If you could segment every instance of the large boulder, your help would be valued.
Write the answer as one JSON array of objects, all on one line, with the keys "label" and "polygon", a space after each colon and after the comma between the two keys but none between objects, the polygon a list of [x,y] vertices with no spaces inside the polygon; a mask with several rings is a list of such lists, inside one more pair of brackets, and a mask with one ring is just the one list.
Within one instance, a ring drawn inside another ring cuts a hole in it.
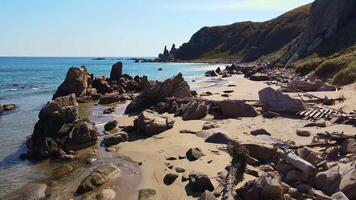
[{"label": "large boulder", "polygon": [[292,98],[288,95],[280,93],[282,92],[277,91],[270,87],[267,87],[258,92],[259,96],[259,100],[262,105],[263,105],[263,109],[266,111],[271,111],[281,113],[292,113],[294,114],[300,111],[301,111],[305,110],[305,106],[303,102],[301,100]]},{"label": "large boulder", "polygon": [[313,180],[315,188],[320,190],[326,194],[329,195],[331,195],[339,191],[340,191],[341,174],[337,171],[327,170],[329,171],[321,172],[317,173]]},{"label": "large boulder", "polygon": [[233,117],[255,117],[258,115],[254,108],[248,104],[247,105],[244,101],[236,100],[225,100],[217,103],[218,106],[221,110],[223,116],[235,118]]},{"label": "large boulder", "polygon": [[83,66],[81,67],[71,67],[68,71],[65,78],[64,82],[59,86],[56,92],[53,96],[53,99],[56,99],[58,97],[65,96],[69,95],[73,93],[77,96],[80,96],[85,95],[89,86],[89,75],[85,67]]},{"label": "large boulder", "polygon": [[122,75],[122,62],[118,62],[112,66],[110,76],[110,80],[114,81],[115,80],[119,80]]},{"label": "large boulder", "polygon": [[190,187],[193,192],[198,192],[202,193],[206,191],[207,190],[212,192],[214,189],[214,187],[212,183],[211,182],[210,178],[206,175],[202,173],[192,171],[189,175],[189,185]]},{"label": "large boulder", "polygon": [[134,120],[134,128],[135,126],[137,132],[141,134],[144,134],[148,136],[152,136],[158,134],[167,130],[173,128],[174,122],[175,121],[167,117],[165,117],[154,112],[149,110],[147,110],[143,112]]},{"label": "large boulder", "polygon": [[190,102],[184,105],[183,104],[181,109],[182,115],[182,119],[185,120],[196,120],[201,119],[207,116],[208,112],[208,107],[205,102],[193,101]]},{"label": "large boulder", "polygon": [[141,82],[143,89],[141,93],[133,99],[131,103],[127,107],[125,111],[126,114],[130,114],[136,112],[140,112],[150,107],[155,105],[159,102],[163,102],[167,97],[173,97],[180,98],[193,97],[190,91],[189,85],[183,78],[181,72],[179,74],[173,77],[162,82],[158,81],[149,81],[146,76],[142,78]]},{"label": "large boulder", "polygon": [[241,144],[248,152],[251,157],[262,160],[269,160],[275,158],[277,155],[277,149],[275,148],[271,145],[264,144],[248,143]]},{"label": "large boulder", "polygon": [[60,97],[48,102],[46,106],[42,108],[39,114],[39,120],[35,125],[33,133],[27,143],[29,149],[27,155],[30,159],[42,159],[50,157],[57,157],[65,154],[65,151],[81,149],[95,144],[98,139],[98,132],[94,124],[88,121],[83,120],[79,120],[78,113],[78,104],[75,95],[74,94],[66,96]]}]

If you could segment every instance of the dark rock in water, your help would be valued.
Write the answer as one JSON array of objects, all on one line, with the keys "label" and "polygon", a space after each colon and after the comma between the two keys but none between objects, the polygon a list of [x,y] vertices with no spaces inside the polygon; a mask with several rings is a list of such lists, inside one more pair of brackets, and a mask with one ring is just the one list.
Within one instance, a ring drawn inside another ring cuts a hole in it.
[{"label": "dark rock in water", "polygon": [[165,185],[169,185],[173,184],[173,183],[178,177],[178,175],[173,173],[169,173],[167,174],[166,174],[163,180],[163,181]]},{"label": "dark rock in water", "polygon": [[231,142],[232,140],[228,134],[218,131],[219,132],[216,132],[209,136],[205,139],[205,142],[209,143],[220,144],[227,144]]},{"label": "dark rock in water", "polygon": [[9,200],[38,200],[45,199],[46,195],[47,186],[46,184],[38,183],[30,183],[24,186],[20,189],[6,196],[4,199]]},{"label": "dark rock in water", "polygon": [[64,165],[62,166],[57,168],[52,171],[52,176],[55,178],[60,178],[68,174],[74,170],[74,167],[70,165]]},{"label": "dark rock in water", "polygon": [[1,103],[0,106],[1,107],[3,108],[0,108],[0,113],[3,109],[3,111],[11,111],[16,109],[16,105],[14,104],[5,104],[1,106]]},{"label": "dark rock in water", "polygon": [[207,77],[216,77],[217,75],[215,71],[214,70],[210,70],[206,72],[205,75]]},{"label": "dark rock in water", "polygon": [[271,136],[271,133],[270,133],[264,129],[258,129],[251,131],[250,134],[255,136],[260,135],[267,135]]},{"label": "dark rock in water", "polygon": [[181,107],[182,117],[183,120],[196,120],[201,119],[207,116],[208,112],[208,107],[205,102],[192,101],[186,104]]},{"label": "dark rock in water", "polygon": [[139,190],[139,193],[138,200],[153,200],[157,199],[155,197],[157,193],[155,190],[151,189],[143,189]]},{"label": "dark rock in water", "polygon": [[262,105],[263,105],[263,109],[266,111],[271,111],[281,113],[290,113],[294,114],[300,111],[301,111],[305,110],[305,106],[301,100],[292,98],[289,96],[273,89],[271,87],[267,87],[258,92],[259,96],[259,100]]},{"label": "dark rock in water", "polygon": [[220,108],[223,115],[223,116],[230,117],[255,117],[258,115],[254,108],[243,101],[237,100],[223,100],[225,101],[218,102],[218,107]]},{"label": "dark rock in water", "polygon": [[113,135],[105,136],[102,142],[100,143],[103,145],[107,147],[110,146],[118,144],[122,142],[124,142],[128,141],[128,134],[125,132],[120,132],[120,133]]},{"label": "dark rock in water", "polygon": [[214,195],[214,194],[208,191],[206,191],[202,193],[198,199],[199,200],[217,200],[217,199]]},{"label": "dark rock in water", "polygon": [[64,155],[65,151],[81,149],[95,144],[98,139],[98,133],[95,125],[87,121],[79,120],[78,115],[78,104],[75,95],[74,94],[67,96],[59,97],[54,100],[48,102],[46,106],[42,108],[39,114],[39,120],[35,125],[33,133],[27,143],[28,149],[27,157],[31,159],[42,159],[50,157],[58,157]]},{"label": "dark rock in water", "polygon": [[114,165],[110,163],[106,163],[99,165],[94,171],[83,180],[82,181],[78,187],[76,193],[81,194],[88,192],[97,188],[105,183],[111,179],[115,178],[116,176],[120,174],[120,169],[118,168]]},{"label": "dark rock in water", "polygon": [[110,85],[106,79],[104,78],[106,77],[101,76],[93,80],[92,85],[92,87],[96,89],[98,94],[104,94],[112,92],[112,89]]},{"label": "dark rock in water", "polygon": [[178,75],[164,81],[165,82],[153,81],[148,81],[147,77],[143,77],[141,82],[143,89],[141,93],[133,99],[131,103],[126,107],[125,113],[128,114],[136,112],[140,112],[152,106],[157,104],[158,102],[162,102],[168,97],[174,97],[179,98],[192,97],[188,83],[183,78],[180,72]]},{"label": "dark rock in water", "polygon": [[213,185],[211,182],[210,178],[206,175],[202,173],[198,172],[191,172],[189,175],[189,185],[193,192],[205,192],[206,190],[211,191],[215,190]]},{"label": "dark rock in water", "polygon": [[162,68],[158,68],[158,71],[162,71]]},{"label": "dark rock in water", "polygon": [[118,62],[112,66],[110,76],[110,80],[119,80],[122,75],[122,62]]},{"label": "dark rock in water", "polygon": [[106,109],[103,111],[103,114],[110,114],[114,112],[115,112],[115,107],[111,107]]},{"label": "dark rock in water", "polygon": [[142,134],[144,134],[148,136],[152,136],[158,134],[167,130],[173,128],[174,122],[175,121],[167,117],[164,117],[161,115],[152,111],[147,110],[147,111],[142,112],[134,121],[134,126],[136,129],[137,133]]},{"label": "dark rock in water", "polygon": [[200,157],[204,156],[204,155],[201,149],[199,148],[190,148],[186,153],[186,157],[189,161],[193,161],[198,160]]},{"label": "dark rock in water", "polygon": [[112,121],[108,122],[104,125],[105,132],[106,131],[110,131],[116,128],[118,124],[119,123],[115,120]]},{"label": "dark rock in water", "polygon": [[66,77],[64,81],[58,88],[56,92],[53,96],[53,99],[56,99],[58,97],[65,96],[69,95],[73,93],[77,96],[81,96],[85,94],[86,94],[89,84],[89,75],[85,67],[83,66],[79,68],[75,67],[71,67],[68,71],[66,75]]}]

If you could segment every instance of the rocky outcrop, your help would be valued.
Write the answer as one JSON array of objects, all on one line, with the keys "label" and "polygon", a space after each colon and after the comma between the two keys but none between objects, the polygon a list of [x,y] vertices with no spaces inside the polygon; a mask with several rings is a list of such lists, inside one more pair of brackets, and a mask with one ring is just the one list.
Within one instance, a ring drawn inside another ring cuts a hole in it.
[{"label": "rocky outcrop", "polygon": [[311,13],[305,30],[298,40],[290,44],[289,47],[284,56],[282,56],[281,61],[285,63],[290,63],[295,61],[309,54],[319,46],[325,41],[335,35],[340,28],[344,26],[351,18],[355,17],[356,7],[356,2],[353,0],[317,0],[312,3],[310,13]]},{"label": "rocky outcrop", "polygon": [[71,67],[68,71],[65,78],[64,82],[59,86],[56,92],[53,96],[53,99],[56,99],[58,97],[65,96],[69,95],[73,93],[77,96],[80,96],[85,95],[89,87],[89,75],[85,67],[83,66],[78,68],[76,67]]},{"label": "rocky outcrop", "polygon": [[290,113],[294,114],[300,111],[302,111],[306,109],[304,104],[301,100],[292,98],[289,96],[273,89],[271,87],[267,87],[258,92],[259,96],[259,100],[260,102],[263,106],[263,110],[265,111],[269,111],[281,113]]},{"label": "rocky outcrop", "polygon": [[115,81],[119,80],[122,75],[122,66],[123,68],[122,62],[118,62],[112,66],[110,75],[110,79],[111,81]]},{"label": "rocky outcrop", "polygon": [[205,102],[194,101],[190,101],[189,103],[182,105],[180,109],[181,109],[182,119],[185,120],[196,120],[201,119],[207,116],[208,112],[208,107]]},{"label": "rocky outcrop", "polygon": [[48,102],[46,106],[42,108],[39,114],[39,120],[35,125],[33,133],[27,142],[28,148],[27,157],[31,159],[42,159],[50,157],[58,157],[71,150],[78,150],[95,144],[98,139],[98,133],[94,124],[88,121],[80,120],[78,116],[78,104],[75,95],[74,94],[66,96],[60,97]]},{"label": "rocky outcrop", "polygon": [[164,101],[168,97],[173,97],[180,98],[193,97],[190,91],[190,88],[187,82],[183,78],[181,72],[179,74],[173,77],[162,82],[158,81],[149,81],[146,76],[142,80],[143,91],[139,95],[135,97],[132,101],[127,107],[125,111],[126,114],[129,114],[143,111],[143,110],[155,105],[160,102]]},{"label": "rocky outcrop", "polygon": [[175,121],[167,117],[163,117],[163,116],[159,114],[149,110],[142,112],[134,121],[134,126],[138,134],[143,134],[148,136],[152,136],[158,134],[167,130],[173,128],[174,122]]}]

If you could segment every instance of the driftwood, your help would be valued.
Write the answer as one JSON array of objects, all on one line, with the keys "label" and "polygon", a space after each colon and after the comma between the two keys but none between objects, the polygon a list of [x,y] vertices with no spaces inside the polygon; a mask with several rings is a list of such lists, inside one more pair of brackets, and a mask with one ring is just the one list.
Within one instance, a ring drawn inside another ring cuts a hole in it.
[{"label": "driftwood", "polygon": [[234,190],[236,185],[243,180],[244,173],[246,168],[247,157],[248,155],[246,150],[236,141],[232,141],[227,147],[226,150],[232,158],[228,171],[227,175],[224,182],[224,188],[222,196],[222,200],[234,200]]},{"label": "driftwood", "polygon": [[296,155],[294,152],[290,151],[285,151],[280,149],[279,148],[277,152],[280,157],[288,163],[292,165],[303,172],[308,175],[314,175],[317,171],[314,165]]}]

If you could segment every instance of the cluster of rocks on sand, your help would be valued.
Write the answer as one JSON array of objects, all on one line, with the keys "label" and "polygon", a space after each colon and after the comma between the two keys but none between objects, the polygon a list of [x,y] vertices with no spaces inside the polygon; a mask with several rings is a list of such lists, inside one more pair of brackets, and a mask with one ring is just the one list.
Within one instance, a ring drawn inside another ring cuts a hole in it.
[{"label": "cluster of rocks on sand", "polygon": [[[189,86],[180,73],[164,81],[153,81],[145,77],[132,77],[122,74],[122,64],[118,63],[112,66],[110,78],[98,77],[88,73],[85,67],[70,68],[65,79],[49,102],[41,111],[32,136],[27,140],[28,152],[22,157],[32,159],[59,158],[64,161],[76,159],[76,151],[96,144],[100,141],[100,146],[108,151],[131,157],[142,168],[143,176],[142,183],[137,190],[139,200],[167,198],[208,199],[350,199],[356,198],[356,150],[356,138],[349,134],[321,132],[315,135],[304,129],[295,129],[295,135],[289,140],[274,138],[274,132],[267,127],[254,129],[249,133],[231,133],[229,129],[230,120],[239,120],[248,119],[252,121],[260,118],[278,123],[280,118],[297,118],[296,114],[312,106],[301,99],[282,92],[296,91],[296,85],[286,87],[294,89],[289,91],[269,82],[273,77],[264,73],[279,74],[268,69],[268,64],[264,63],[257,66],[230,65],[225,68],[207,72],[208,76],[232,77],[241,74],[253,81],[265,81],[266,87],[255,91],[258,100],[252,101],[230,98],[214,99],[215,91],[191,91]],[[119,193],[106,186],[121,174],[121,170],[115,164],[107,162],[90,169],[87,176],[81,177],[72,196],[98,199],[115,199]],[[130,100],[125,111],[125,116],[107,122],[104,126],[105,134],[100,133],[93,122],[79,117],[78,112],[79,103],[93,101],[106,106],[102,113],[107,114],[115,112],[116,102],[120,102]],[[69,176],[76,166],[68,164],[54,170],[53,175],[58,178]],[[298,90],[315,91],[333,91],[329,85],[315,81],[319,85],[317,89],[307,89],[298,82]],[[172,152],[181,152],[177,155],[166,155],[162,161],[160,153],[166,150],[155,151],[161,143],[163,148],[173,148]],[[293,84],[285,74],[281,73],[274,77],[273,82]],[[310,138],[313,134],[315,138],[309,144],[297,145],[293,138]],[[47,184],[37,190],[41,198],[51,196]],[[304,127],[326,127],[326,121],[307,123]],[[245,140],[244,137],[267,138],[265,143]],[[227,84],[229,88],[238,87],[239,81]],[[172,193],[185,190],[187,194],[172,195]],[[225,94],[234,94],[234,90],[224,90]],[[200,168],[205,167],[217,166],[209,171]],[[199,130],[189,127],[184,124],[190,124],[194,127],[200,126]],[[85,162],[93,163],[95,155]],[[164,167],[164,171],[159,171],[161,163]],[[175,146],[181,139],[183,144]],[[141,161],[146,157],[153,160]],[[323,138],[328,143],[322,143]]]}]

